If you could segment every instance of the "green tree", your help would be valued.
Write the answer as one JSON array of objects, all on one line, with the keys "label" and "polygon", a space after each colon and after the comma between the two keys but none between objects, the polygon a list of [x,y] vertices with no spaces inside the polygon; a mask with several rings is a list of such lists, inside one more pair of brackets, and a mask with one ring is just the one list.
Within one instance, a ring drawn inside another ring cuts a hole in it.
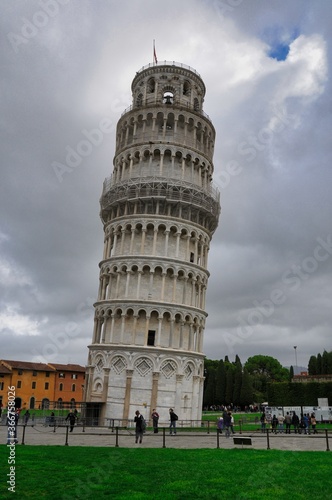
[{"label": "green tree", "polygon": [[224,403],[226,394],[226,371],[225,364],[223,360],[220,360],[218,364],[218,365],[216,373],[216,404],[220,404],[220,405]]},{"label": "green tree", "polygon": [[290,366],[289,375],[289,381],[291,382],[294,376],[294,371],[293,366]]},{"label": "green tree", "polygon": [[243,377],[241,364],[237,363],[235,366],[234,381],[233,395],[232,402],[236,405],[240,405],[240,401],[242,384],[242,377]]},{"label": "green tree", "polygon": [[203,402],[203,406],[209,408],[210,406],[215,404],[215,378],[216,370],[214,367],[210,366],[207,368],[205,368],[205,380],[204,387]]},{"label": "green tree", "polygon": [[327,374],[332,374],[332,351],[331,351],[327,353]]},{"label": "green tree", "polygon": [[234,380],[233,367],[230,363],[227,368],[226,379],[226,388],[225,401],[226,405],[233,403],[233,396]]},{"label": "green tree", "polygon": [[317,375],[317,360],[316,356],[312,355],[309,360],[308,367],[308,371],[309,375]]},{"label": "green tree", "polygon": [[241,407],[248,406],[253,403],[253,389],[251,377],[248,372],[246,368],[243,369],[242,379],[242,383],[241,387],[240,398],[238,403]]},{"label": "green tree", "polygon": [[289,370],[283,367],[278,360],[272,357],[263,355],[256,355],[248,359],[244,366],[248,371],[248,372],[253,378],[254,395],[256,395],[258,402],[264,402],[258,399],[267,399],[267,384],[270,382],[277,382],[288,381],[289,377]]},{"label": "green tree", "polygon": [[239,356],[236,354],[234,363],[233,364],[233,378],[234,376],[233,393],[232,402],[236,405],[240,404],[239,403],[241,390],[242,382],[242,364]]},{"label": "green tree", "polygon": [[318,375],[322,374],[322,357],[320,353],[318,353],[317,358],[317,373]]}]

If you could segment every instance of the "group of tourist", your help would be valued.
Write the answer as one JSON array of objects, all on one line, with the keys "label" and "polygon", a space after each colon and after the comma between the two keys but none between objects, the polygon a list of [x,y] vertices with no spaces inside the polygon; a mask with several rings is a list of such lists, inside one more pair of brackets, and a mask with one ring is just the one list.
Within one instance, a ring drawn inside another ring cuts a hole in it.
[{"label": "group of tourist", "polygon": [[267,428],[271,428],[272,433],[280,433],[291,434],[291,428],[293,428],[295,434],[300,434],[304,433],[309,435],[311,432],[314,434],[318,433],[316,428],[317,422],[314,413],[308,414],[310,413],[305,414],[301,413],[299,417],[294,410],[291,415],[288,411],[285,416],[281,414],[277,415],[266,414],[263,412],[260,418],[261,426],[261,430],[264,434],[266,432]]},{"label": "group of tourist", "polygon": [[[145,431],[146,425],[145,420],[142,414],[136,409],[134,420],[135,424],[135,443],[142,443],[143,435]],[[176,423],[178,419],[177,415],[171,407],[169,410],[169,421],[170,419],[169,431],[170,435],[176,435]],[[158,433],[158,429],[159,415],[157,411],[154,408],[151,415],[153,426],[154,433]]]},{"label": "group of tourist", "polygon": [[223,415],[219,417],[217,424],[218,432],[222,433],[224,429],[225,433],[226,438],[230,437],[230,434],[235,434],[234,429],[234,418],[231,411],[227,411],[226,408],[223,412]]}]

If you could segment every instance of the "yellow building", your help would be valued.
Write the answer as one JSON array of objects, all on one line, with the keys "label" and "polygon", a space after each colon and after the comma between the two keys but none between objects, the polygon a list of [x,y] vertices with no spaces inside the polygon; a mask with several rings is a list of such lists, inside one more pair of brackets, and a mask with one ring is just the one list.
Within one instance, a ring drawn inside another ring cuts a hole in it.
[{"label": "yellow building", "polygon": [[66,365],[62,364],[52,363],[48,365],[55,370],[54,400],[60,409],[64,402],[69,402],[73,405],[78,402],[82,402],[84,393],[85,371],[85,367],[75,364],[68,364]]},{"label": "yellow building", "polygon": [[59,403],[61,407],[63,402],[82,402],[82,388],[84,381],[85,368],[79,365],[67,365],[36,363],[23,361],[9,360],[0,360],[0,367],[0,397],[2,401],[3,408],[7,407],[9,392],[7,387],[12,387],[15,395],[15,404],[16,408],[29,409],[39,409],[54,407]]}]

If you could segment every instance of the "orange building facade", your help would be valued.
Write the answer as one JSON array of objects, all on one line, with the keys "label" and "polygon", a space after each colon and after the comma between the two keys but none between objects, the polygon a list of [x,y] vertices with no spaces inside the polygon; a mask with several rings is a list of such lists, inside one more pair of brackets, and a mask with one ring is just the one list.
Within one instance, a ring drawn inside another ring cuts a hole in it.
[{"label": "orange building facade", "polygon": [[74,364],[65,365],[59,364],[49,364],[10,360],[0,360],[0,400],[3,409],[7,406],[8,398],[12,398],[13,392],[15,397],[15,404],[16,408],[31,409],[57,407],[61,408],[64,404],[73,406],[78,402],[82,402],[84,390],[85,367]]}]

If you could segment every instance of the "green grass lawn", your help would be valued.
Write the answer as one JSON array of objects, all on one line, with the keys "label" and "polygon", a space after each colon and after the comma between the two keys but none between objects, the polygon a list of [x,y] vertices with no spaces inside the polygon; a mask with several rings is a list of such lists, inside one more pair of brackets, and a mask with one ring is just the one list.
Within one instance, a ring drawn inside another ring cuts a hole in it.
[{"label": "green grass lawn", "polygon": [[313,498],[321,500],[330,500],[332,489],[332,455],[327,452],[295,452],[272,450],[223,449],[215,450],[143,449],[43,446],[16,446],[16,488],[15,493],[7,492],[6,475],[9,471],[8,458],[8,448],[2,444],[0,448],[0,498],[41,499],[51,500],[56,499],[125,499],[138,500],[149,499],[158,500],[195,499],[246,499],[261,500],[290,499],[295,500]]}]

